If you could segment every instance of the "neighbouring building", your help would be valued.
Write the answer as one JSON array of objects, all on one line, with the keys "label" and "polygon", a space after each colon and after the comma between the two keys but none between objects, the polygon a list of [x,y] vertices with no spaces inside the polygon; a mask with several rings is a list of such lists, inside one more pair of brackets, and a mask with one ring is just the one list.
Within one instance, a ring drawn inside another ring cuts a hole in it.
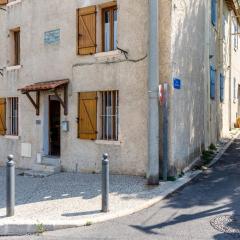
[{"label": "neighbouring building", "polygon": [[[240,73],[239,50],[238,46],[239,4],[231,0],[195,0],[189,1],[169,0],[120,0],[116,1],[102,0],[18,0],[12,1],[0,0],[0,165],[5,164],[7,154],[13,153],[18,168],[41,170],[51,170],[47,165],[54,165],[66,171],[101,172],[101,155],[107,151],[110,156],[110,171],[115,174],[145,175],[149,178],[155,178],[163,172],[163,158],[167,161],[168,174],[175,176],[192,164],[208,146],[226,135],[233,126],[239,113],[238,92]],[[163,116],[163,107],[158,100],[159,84],[168,83],[167,114]],[[164,131],[164,119],[167,120],[167,131]],[[154,85],[150,84],[149,79],[154,79]]]}]

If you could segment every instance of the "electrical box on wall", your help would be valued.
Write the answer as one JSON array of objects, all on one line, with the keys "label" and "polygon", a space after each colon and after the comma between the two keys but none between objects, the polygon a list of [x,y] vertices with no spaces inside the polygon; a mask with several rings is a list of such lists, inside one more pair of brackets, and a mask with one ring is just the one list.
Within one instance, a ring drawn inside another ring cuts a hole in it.
[{"label": "electrical box on wall", "polygon": [[29,143],[22,143],[21,146],[21,155],[22,157],[31,158],[31,144]]},{"label": "electrical box on wall", "polygon": [[69,121],[62,121],[61,128],[62,126],[62,131],[67,132],[69,131]]}]

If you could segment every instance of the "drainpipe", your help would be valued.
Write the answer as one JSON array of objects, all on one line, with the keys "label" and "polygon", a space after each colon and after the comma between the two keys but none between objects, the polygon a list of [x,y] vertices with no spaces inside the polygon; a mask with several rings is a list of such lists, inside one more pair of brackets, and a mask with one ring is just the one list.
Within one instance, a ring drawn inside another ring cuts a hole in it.
[{"label": "drainpipe", "polygon": [[210,98],[210,49],[210,10],[211,6],[209,1],[204,1],[205,7],[205,14],[206,12],[205,21],[205,31],[204,58],[205,75],[204,88],[204,138],[204,148],[206,149],[209,147],[210,143],[210,124],[211,120],[210,111],[210,103],[211,105]]},{"label": "drainpipe", "polygon": [[149,68],[148,77],[148,98],[149,96],[148,105],[149,112],[148,121],[148,164],[147,179],[149,185],[159,185],[159,99],[158,94],[159,90],[159,52],[158,29],[158,0],[149,0],[149,17],[150,15],[149,24],[149,65],[148,70]]},{"label": "drainpipe", "polygon": [[217,112],[217,120],[216,118],[217,126],[217,140],[219,140],[221,136],[220,131],[220,119],[219,119],[221,114],[220,107],[220,99],[219,94],[220,85],[219,81],[220,73],[223,73],[223,63],[222,59],[223,45],[223,33],[222,29],[223,25],[222,21],[223,13],[223,0],[220,0],[219,2],[218,21],[218,27],[217,54],[217,66],[216,73],[217,77],[216,84],[217,92],[216,96]]},{"label": "drainpipe", "polygon": [[229,60],[229,130],[233,129],[232,128],[232,12],[230,12],[229,29]]}]

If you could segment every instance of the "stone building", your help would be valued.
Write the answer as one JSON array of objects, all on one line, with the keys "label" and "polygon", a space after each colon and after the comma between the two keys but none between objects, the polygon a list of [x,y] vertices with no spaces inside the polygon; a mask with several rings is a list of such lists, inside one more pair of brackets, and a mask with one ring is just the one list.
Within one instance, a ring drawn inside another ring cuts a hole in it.
[{"label": "stone building", "polygon": [[[238,51],[231,43],[238,40],[238,35],[232,35],[232,26],[237,14],[238,4],[233,1],[214,0],[210,1],[148,0],[120,0],[116,1],[104,0],[18,0],[12,1],[0,0],[2,10],[0,10],[0,117],[0,164],[4,164],[7,154],[13,153],[18,168],[50,171],[62,169],[66,171],[101,172],[101,157],[104,152],[108,152],[110,156],[110,171],[115,174],[147,175],[148,179],[157,178],[163,171],[163,158],[167,161],[169,175],[176,175],[189,166],[198,158],[203,150],[226,134],[233,125],[238,107],[237,100],[233,103],[233,87],[238,88],[239,76]],[[168,83],[169,94],[167,98],[168,106],[166,117],[168,121],[167,131],[164,131],[163,108],[158,101],[159,84]],[[211,68],[216,73],[213,82]],[[155,85],[148,83],[153,78]],[[216,25],[212,23],[214,13]],[[224,100],[220,99],[224,90]],[[226,37],[225,43],[222,36]]]}]

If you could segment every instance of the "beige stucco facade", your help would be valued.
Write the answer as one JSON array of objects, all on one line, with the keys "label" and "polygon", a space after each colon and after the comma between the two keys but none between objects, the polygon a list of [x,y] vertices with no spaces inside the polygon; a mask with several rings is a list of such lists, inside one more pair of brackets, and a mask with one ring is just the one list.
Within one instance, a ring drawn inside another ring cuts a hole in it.
[{"label": "beige stucco facade", "polygon": [[[149,13],[149,0],[118,0],[118,47],[128,52],[127,58],[120,50],[108,52],[101,52],[101,5],[110,1],[106,0],[17,0],[10,3],[6,6],[7,12],[0,11],[0,69],[3,68],[3,76],[0,75],[0,97],[19,97],[19,136],[0,136],[0,164],[5,165],[6,156],[10,153],[14,154],[17,167],[24,168],[30,168],[37,160],[37,154],[47,155],[48,127],[48,97],[53,93],[41,92],[40,105],[40,115],[36,117],[36,111],[26,96],[16,90],[32,83],[63,79],[70,79],[68,90],[68,116],[64,115],[61,108],[61,121],[69,121],[69,132],[61,131],[61,168],[66,171],[101,172],[101,157],[104,152],[108,152],[110,156],[110,169],[112,173],[140,175],[146,175],[148,159],[148,43]],[[230,32],[231,12],[223,2],[223,9],[226,20],[226,39],[220,43],[218,38],[223,34],[211,26],[211,18],[210,1],[195,0],[191,1],[183,1],[173,0],[169,1],[159,0],[159,68],[160,83],[168,83],[170,91],[168,99],[169,105],[168,149],[169,175],[176,175],[193,163],[210,144],[225,136],[233,125],[238,108],[238,102],[232,99],[232,87],[233,75],[240,81],[239,50],[234,50],[230,45]],[[78,138],[78,92],[104,91],[119,90],[119,141],[91,140],[83,140]],[[97,53],[92,55],[80,56],[76,54],[76,9],[93,5],[97,5]],[[219,84],[217,79],[215,100],[210,100],[210,65],[216,65],[217,73],[224,72],[225,78],[225,98],[222,104],[219,99]],[[21,34],[21,65],[12,67],[12,47],[10,30],[20,28]],[[45,44],[44,39],[44,32],[60,29],[60,41],[55,44]],[[162,145],[163,141],[162,130],[162,109],[160,106],[160,176],[163,156]],[[181,89],[174,89],[173,84],[173,78],[181,79]],[[27,145],[31,153],[29,157],[24,157],[22,153],[23,147]]]},{"label": "beige stucco facade", "polygon": [[[0,93],[1,97],[8,97],[15,96],[19,97],[19,137],[0,136],[0,143],[1,164],[4,164],[7,154],[13,153],[18,167],[25,168],[31,168],[37,157],[37,153],[44,153],[44,141],[46,141],[44,115],[47,110],[47,100],[49,93],[41,92],[40,116],[36,116],[35,109],[25,95],[16,90],[31,83],[62,79],[70,79],[70,84],[68,93],[69,103],[69,114],[65,117],[62,110],[61,120],[69,120],[69,132],[61,132],[61,164],[64,171],[99,172],[101,167],[101,157],[104,152],[108,152],[111,160],[110,169],[114,173],[145,175],[147,159],[147,36],[144,32],[148,25],[148,1],[118,1],[119,12],[118,29],[118,46],[127,51],[129,60],[119,51],[115,51],[108,53],[100,53],[90,56],[76,56],[76,10],[82,7],[94,5],[98,6],[106,1],[38,1],[23,0],[10,3],[7,7],[7,13],[1,11],[1,26],[1,49],[5,49],[5,54],[1,54],[1,64],[4,68],[4,76],[1,80],[1,86]],[[119,90],[119,112],[120,110],[119,125],[119,141],[115,142],[83,140],[77,139],[78,93],[90,91],[102,91],[104,90]],[[21,67],[9,67],[9,55],[11,47],[7,36],[8,31],[20,26],[21,32]],[[60,28],[60,43],[53,45],[44,45],[44,32]],[[31,158],[26,158],[21,156],[22,143],[29,143],[31,147]],[[97,30],[97,41],[100,41],[100,30]],[[97,26],[100,27],[99,15],[97,17]],[[36,120],[41,120],[41,124],[36,124]]]}]

